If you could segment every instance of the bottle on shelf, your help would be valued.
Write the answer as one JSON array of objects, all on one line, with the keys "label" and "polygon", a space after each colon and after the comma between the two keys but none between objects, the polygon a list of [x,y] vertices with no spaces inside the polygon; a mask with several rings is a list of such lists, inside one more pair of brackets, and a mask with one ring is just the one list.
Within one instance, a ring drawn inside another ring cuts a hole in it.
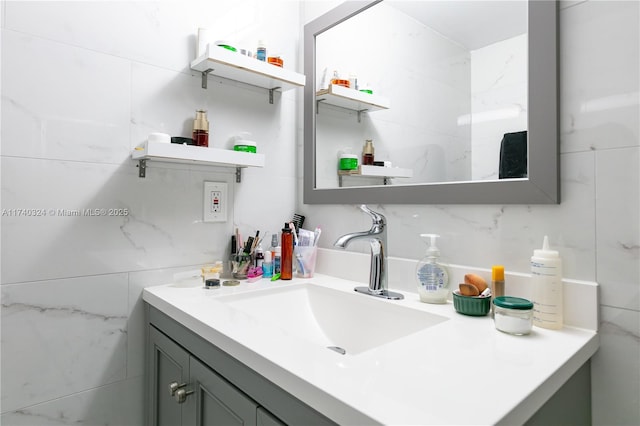
[{"label": "bottle on shelf", "polygon": [[266,62],[267,58],[267,49],[265,40],[259,40],[256,52],[256,58],[261,61]]},{"label": "bottle on shelf", "polygon": [[372,140],[366,140],[363,148],[362,159],[362,164],[365,165],[373,165],[374,161],[374,148]]},{"label": "bottle on shelf", "polygon": [[207,112],[204,110],[196,110],[196,117],[193,126],[193,137],[196,146],[208,147],[209,126],[209,122],[207,118]]}]

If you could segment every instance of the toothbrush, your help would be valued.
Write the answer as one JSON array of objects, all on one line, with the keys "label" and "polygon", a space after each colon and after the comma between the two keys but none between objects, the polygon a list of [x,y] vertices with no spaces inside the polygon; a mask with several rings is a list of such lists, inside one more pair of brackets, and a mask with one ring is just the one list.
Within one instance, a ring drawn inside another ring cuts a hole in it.
[{"label": "toothbrush", "polygon": [[296,231],[295,226],[292,221],[289,223],[289,227],[292,231],[294,239],[294,243],[296,247],[299,243]]},{"label": "toothbrush", "polygon": [[294,252],[296,258],[298,262],[299,269],[299,273],[303,276],[305,275],[305,271],[302,256],[300,252],[296,249],[299,247],[299,243],[294,223],[292,221],[290,224],[289,222],[289,227],[292,231],[294,238],[295,245]]},{"label": "toothbrush", "polygon": [[319,226],[315,228],[314,233],[314,241],[313,243],[314,247],[317,246],[319,238],[322,232],[320,227]]}]

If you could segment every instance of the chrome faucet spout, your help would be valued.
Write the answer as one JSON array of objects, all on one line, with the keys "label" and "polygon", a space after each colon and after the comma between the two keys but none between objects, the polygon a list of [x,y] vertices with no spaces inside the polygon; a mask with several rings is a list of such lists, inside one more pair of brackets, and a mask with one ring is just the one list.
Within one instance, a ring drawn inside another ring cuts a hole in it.
[{"label": "chrome faucet spout", "polygon": [[350,233],[343,235],[336,240],[334,246],[344,249],[354,240],[364,239],[368,239],[371,247],[371,263],[370,270],[369,287],[356,287],[354,291],[365,293],[370,295],[392,299],[402,299],[404,295],[397,293],[387,291],[387,265],[386,252],[387,242],[386,219],[381,213],[375,212],[370,209],[365,205],[361,205],[360,209],[371,217],[372,221],[372,226],[370,230]]},{"label": "chrome faucet spout", "polygon": [[336,240],[334,246],[339,248],[344,249],[354,240],[361,239],[371,238],[372,234],[368,231],[364,231],[360,232],[356,232],[343,235]]}]

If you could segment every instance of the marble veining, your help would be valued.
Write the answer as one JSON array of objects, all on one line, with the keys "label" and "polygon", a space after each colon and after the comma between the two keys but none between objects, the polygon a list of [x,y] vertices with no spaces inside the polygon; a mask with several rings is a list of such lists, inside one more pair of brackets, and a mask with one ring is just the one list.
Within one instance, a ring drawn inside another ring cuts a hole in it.
[{"label": "marble veining", "polygon": [[611,335],[614,335],[625,339],[629,339],[637,343],[640,343],[640,334],[636,331],[627,328],[620,324],[610,321],[605,320],[600,323],[600,327],[601,332]]},{"label": "marble veining", "polygon": [[[39,314],[49,315],[51,314],[56,315],[60,314],[65,315],[80,316],[89,319],[98,319],[104,321],[121,321],[127,318],[126,316],[107,315],[83,310],[76,307],[62,306],[46,306],[23,303],[8,303],[3,301],[1,305],[3,311],[3,315],[12,315],[17,313],[31,310],[36,312]],[[126,329],[123,328],[118,330],[119,332],[126,333]]]},{"label": "marble veining", "polygon": [[4,424],[15,426],[35,426],[83,425],[90,426],[94,425],[113,426],[138,426],[144,423],[143,411],[139,408],[143,405],[144,383],[142,376],[95,388],[67,396],[2,414],[0,420]]},{"label": "marble veining", "polygon": [[0,311],[2,322],[2,389],[12,389],[2,393],[2,411],[10,411],[64,396],[70,390],[75,392],[123,379],[126,372],[127,306],[127,292],[128,280],[126,274],[111,274],[89,277],[83,277],[25,283],[2,286],[2,307]]},{"label": "marble veining", "polygon": [[125,217],[123,223],[119,226],[120,230],[125,237],[135,249],[143,252],[147,251],[145,244],[140,244],[135,241],[140,238],[140,229],[145,228],[151,230],[154,234],[162,236],[166,242],[170,247],[174,247],[173,240],[171,234],[165,231],[157,225],[146,221],[137,219],[134,214],[130,214]]}]

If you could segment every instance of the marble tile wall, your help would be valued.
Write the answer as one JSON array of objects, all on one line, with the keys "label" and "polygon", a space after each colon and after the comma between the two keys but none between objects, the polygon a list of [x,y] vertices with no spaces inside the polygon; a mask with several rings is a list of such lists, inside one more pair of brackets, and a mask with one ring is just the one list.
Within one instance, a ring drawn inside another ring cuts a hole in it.
[{"label": "marble tile wall", "polygon": [[[1,228],[1,412],[0,423],[16,425],[74,424],[143,425],[144,328],[140,295],[143,287],[170,282],[174,274],[228,256],[228,239],[236,225],[246,233],[279,229],[295,210],[295,140],[299,134],[297,91],[276,94],[274,106],[269,104],[267,91],[210,76],[208,91],[200,88],[200,76],[189,71],[188,63],[194,58],[197,27],[213,28],[212,37],[233,39],[253,46],[262,37],[282,54],[286,67],[298,70],[298,49],[299,13],[298,2],[229,1],[151,2],[1,2],[2,105],[1,186],[2,217]],[[138,178],[137,164],[129,159],[131,150],[155,131],[188,136],[196,109],[207,108],[211,127],[210,147],[227,148],[230,137],[241,131],[250,131],[267,160],[264,169],[243,170],[241,184],[235,184],[235,169],[150,163],[145,180]],[[202,223],[203,181],[228,182],[230,190],[227,223]],[[74,216],[73,212],[88,208],[120,209],[126,214],[114,216]],[[43,216],[11,215],[11,209],[43,209]]]},{"label": "marble tile wall", "polygon": [[[592,361],[593,422],[597,425],[640,425],[640,196],[639,70],[640,58],[640,3],[636,1],[560,1],[560,57],[561,189],[563,202],[559,205],[418,205],[417,199],[406,205],[374,205],[389,218],[389,255],[417,259],[423,257],[424,247],[418,234],[430,232],[441,234],[440,248],[445,262],[488,268],[498,261],[514,272],[528,272],[532,250],[541,246],[543,235],[548,235],[553,246],[562,253],[566,277],[595,281],[600,284],[601,347]],[[369,228],[370,222],[355,205],[301,205],[300,209],[311,227],[319,225],[324,229],[321,246],[329,248],[338,236],[346,232]],[[304,23],[324,12],[321,3],[305,4]],[[369,247],[364,243],[349,249],[367,252]]]}]

